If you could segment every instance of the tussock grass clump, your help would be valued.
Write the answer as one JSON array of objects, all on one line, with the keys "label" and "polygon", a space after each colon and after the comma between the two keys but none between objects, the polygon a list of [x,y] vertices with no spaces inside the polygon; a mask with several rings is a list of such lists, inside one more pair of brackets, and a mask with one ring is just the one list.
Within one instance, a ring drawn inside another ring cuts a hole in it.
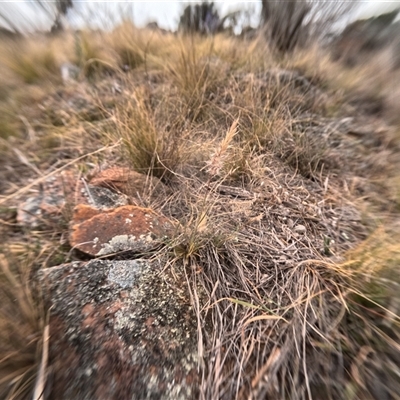
[{"label": "tussock grass clump", "polygon": [[110,53],[109,49],[104,47],[104,40],[101,33],[96,33],[83,31],[75,34],[74,39],[74,45],[75,49],[74,60],[75,64],[79,66],[83,71],[84,76],[90,79],[93,79],[100,76],[113,73],[118,67],[118,66],[114,58]]},{"label": "tussock grass clump", "polygon": [[7,139],[10,137],[18,136],[18,121],[15,120],[15,116],[13,112],[6,107],[0,107],[0,112],[2,112],[2,118],[0,121],[0,138],[3,139]]},{"label": "tussock grass clump", "polygon": [[348,313],[342,321],[341,326],[343,337],[348,339],[343,344],[344,351],[353,357],[353,362],[349,367],[353,381],[348,384],[348,391],[352,393],[358,398],[368,398],[370,392],[376,398],[381,398],[385,396],[396,397],[400,389],[398,377],[400,371],[399,364],[400,351],[399,346],[400,306],[398,265],[400,260],[400,248],[398,244],[398,232],[390,232],[381,227],[364,242],[348,253],[348,260],[342,267],[345,273],[350,275],[349,293],[347,300]]},{"label": "tussock grass clump", "polygon": [[58,63],[53,50],[48,44],[42,41],[27,40],[21,41],[11,42],[6,50],[5,61],[10,69],[25,82],[29,84],[36,83],[44,79],[58,79],[59,77]]},{"label": "tussock grass clump", "polygon": [[182,38],[182,42],[175,60],[170,61],[168,67],[171,77],[179,89],[186,105],[186,114],[191,120],[195,121],[202,117],[206,118],[210,97],[217,88],[217,84],[224,85],[224,75],[218,75],[218,68],[213,68],[212,63],[212,41],[203,43],[196,36],[192,36],[188,38]]},{"label": "tussock grass clump", "polygon": [[145,53],[151,43],[144,43],[143,36],[139,30],[130,23],[126,22],[115,29],[112,34],[110,41],[112,47],[118,55],[120,62],[120,67],[123,69],[134,69],[142,65],[145,59]]},{"label": "tussock grass clump", "polygon": [[126,103],[123,108],[117,109],[113,119],[115,133],[111,135],[117,139],[122,139],[128,163],[137,171],[144,174],[149,174],[165,180],[173,173],[180,164],[183,154],[183,149],[182,142],[178,134],[170,135],[166,132],[164,123],[160,124],[155,118],[152,111],[149,99],[146,95],[146,88],[144,87],[135,91],[130,99],[129,103]]}]

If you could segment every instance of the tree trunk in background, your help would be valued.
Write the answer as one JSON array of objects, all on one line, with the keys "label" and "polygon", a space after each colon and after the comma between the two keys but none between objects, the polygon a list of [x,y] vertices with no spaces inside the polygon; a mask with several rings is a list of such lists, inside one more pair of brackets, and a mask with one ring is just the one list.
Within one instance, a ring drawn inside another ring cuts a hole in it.
[{"label": "tree trunk in background", "polygon": [[306,44],[312,38],[316,39],[329,33],[334,24],[354,7],[356,3],[352,1],[345,2],[337,0],[328,2],[324,0],[310,1],[312,0],[294,0],[281,2],[269,0],[261,0],[262,4],[261,15],[261,24],[264,29],[267,40],[279,51],[283,53],[291,51],[297,46]]},{"label": "tree trunk in background", "polygon": [[56,18],[52,26],[51,31],[53,33],[60,32],[58,31],[63,31],[66,27],[66,21],[65,17],[69,9],[73,7],[73,0],[57,0],[56,3],[57,13]]},{"label": "tree trunk in background", "polygon": [[311,10],[311,7],[307,1],[296,0],[280,3],[267,0],[262,0],[262,9],[261,20],[266,32],[267,36],[272,44],[278,50],[283,53],[291,51],[303,40],[305,40],[308,33],[303,22]]}]

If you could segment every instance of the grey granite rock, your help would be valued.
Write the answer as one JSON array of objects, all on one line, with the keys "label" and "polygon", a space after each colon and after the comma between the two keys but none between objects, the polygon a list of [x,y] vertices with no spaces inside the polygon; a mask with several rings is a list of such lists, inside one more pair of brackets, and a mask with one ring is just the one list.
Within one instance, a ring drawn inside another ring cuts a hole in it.
[{"label": "grey granite rock", "polygon": [[51,308],[50,323],[50,368],[52,375],[48,381],[47,399],[68,400],[173,399],[193,399],[198,397],[199,378],[198,374],[196,317],[191,307],[184,277],[177,271],[173,276],[165,271],[163,263],[144,260],[109,261],[93,260],[87,263],[76,262],[42,270],[40,276],[46,303]]}]

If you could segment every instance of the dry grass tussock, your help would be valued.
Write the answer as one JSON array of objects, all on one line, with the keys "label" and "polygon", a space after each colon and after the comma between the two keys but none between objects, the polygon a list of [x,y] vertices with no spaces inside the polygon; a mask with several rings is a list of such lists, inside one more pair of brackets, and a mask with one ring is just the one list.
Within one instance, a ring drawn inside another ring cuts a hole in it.
[{"label": "dry grass tussock", "polygon": [[[159,177],[170,189],[167,197],[153,201],[151,197],[134,200],[138,204],[149,206],[180,222],[181,227],[161,251],[169,260],[165,268],[180,268],[183,262],[193,305],[197,312],[201,383],[200,397],[206,399],[284,399],[372,399],[395,398],[400,391],[398,380],[400,360],[398,276],[399,248],[398,244],[399,190],[393,186],[398,180],[398,126],[385,119],[385,102],[378,113],[365,112],[366,98],[359,98],[359,106],[352,103],[359,89],[373,98],[376,89],[359,80],[357,88],[344,83],[353,73],[330,61],[328,56],[316,51],[277,58],[259,38],[250,42],[222,36],[203,38],[141,31],[126,23],[109,33],[91,32],[47,38],[51,64],[40,56],[43,44],[30,38],[29,52],[8,55],[0,67],[8,78],[0,98],[0,108],[7,111],[7,133],[0,133],[0,229],[5,241],[2,251],[3,283],[12,280],[14,288],[2,302],[6,339],[0,353],[1,392],[14,399],[26,398],[22,390],[33,390],[34,376],[45,353],[40,351],[45,323],[35,292],[35,269],[56,265],[76,257],[66,243],[70,215],[65,209],[59,221],[44,219],[36,229],[19,226],[15,220],[15,207],[49,177],[64,169],[74,168],[79,177],[88,177],[94,170],[110,165],[127,166],[142,173]],[[62,85],[58,67],[66,60],[81,68],[77,80]],[[28,44],[23,40],[12,44],[15,50]],[[41,373],[36,388],[40,388],[44,377]],[[37,245],[32,256],[32,239]],[[11,306],[21,309],[10,314]],[[386,96],[384,86],[378,96]]]},{"label": "dry grass tussock", "polygon": [[0,254],[0,281],[1,295],[0,326],[0,352],[1,356],[0,363],[0,394],[2,398],[15,399],[30,398],[32,394],[32,388],[35,383],[38,365],[46,360],[41,361],[44,328],[45,324],[45,313],[40,302],[38,294],[30,286],[30,263],[34,263],[29,254],[24,254],[24,259],[19,260],[9,252]]},{"label": "dry grass tussock", "polygon": [[[183,223],[183,232],[170,244],[177,259],[183,258],[201,325],[201,352],[205,366],[202,393],[204,398],[346,398],[374,398],[370,393],[377,393],[376,399],[388,389],[393,396],[399,390],[396,378],[398,371],[398,303],[392,303],[399,283],[384,277],[397,271],[400,254],[396,239],[384,237],[380,231],[350,253],[345,251],[365,236],[366,232],[361,232],[356,210],[347,203],[324,202],[323,195],[300,179],[292,179],[277,168],[265,176],[267,191],[253,192],[224,185],[220,182],[206,185],[199,182],[190,182],[184,202],[191,216]],[[346,230],[340,233],[334,220]]]}]

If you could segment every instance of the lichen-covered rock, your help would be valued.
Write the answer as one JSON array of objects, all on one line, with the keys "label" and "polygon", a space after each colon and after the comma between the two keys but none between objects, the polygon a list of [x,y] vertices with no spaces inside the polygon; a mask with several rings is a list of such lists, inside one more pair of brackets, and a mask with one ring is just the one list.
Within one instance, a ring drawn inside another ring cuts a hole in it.
[{"label": "lichen-covered rock", "polygon": [[99,187],[89,184],[88,186],[87,184],[88,201],[90,204],[99,209],[114,208],[128,204],[128,199],[125,195],[103,187]]},{"label": "lichen-covered rock", "polygon": [[85,205],[78,205],[74,210],[70,233],[70,243],[74,248],[92,256],[99,256],[129,251],[138,253],[152,250],[160,244],[160,242],[170,235],[173,231],[173,224],[166,217],[156,214],[153,210],[129,205],[120,207],[110,210],[101,210]]},{"label": "lichen-covered rock", "polygon": [[17,211],[17,222],[24,226],[36,227],[43,224],[43,222],[50,220],[57,221],[60,217],[66,207],[72,207],[87,200],[85,189],[82,182],[73,171],[66,170],[55,176],[51,176],[46,179],[39,185],[33,188],[28,198],[24,199],[19,205]]},{"label": "lichen-covered rock", "polygon": [[18,207],[17,212],[17,220],[20,225],[37,227],[48,220],[57,221],[66,209],[72,210],[78,204],[89,204],[97,208],[113,208],[129,204],[128,197],[122,193],[118,193],[114,190],[105,187],[88,184],[80,178],[79,174],[71,170],[61,172],[55,176],[51,176],[44,180],[41,184],[34,187],[28,198],[24,199]]},{"label": "lichen-covered rock", "polygon": [[199,381],[197,351],[197,327],[195,314],[190,305],[190,298],[186,288],[184,276],[178,271],[174,274],[167,273],[160,261],[150,263],[146,260],[118,261],[93,260],[87,263],[77,262],[43,270],[40,274],[45,300],[51,308],[50,323],[50,369],[53,375],[48,381],[47,400],[76,400],[181,399],[197,399]]}]

